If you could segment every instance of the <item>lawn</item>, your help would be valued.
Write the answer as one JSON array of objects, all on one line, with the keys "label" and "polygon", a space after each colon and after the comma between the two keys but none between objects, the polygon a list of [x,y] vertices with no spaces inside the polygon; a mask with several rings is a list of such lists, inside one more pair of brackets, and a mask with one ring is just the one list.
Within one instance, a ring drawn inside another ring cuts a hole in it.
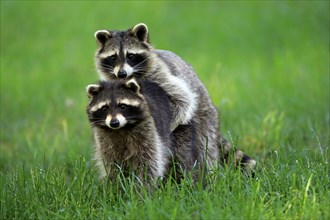
[{"label": "lawn", "polygon": [[[330,149],[330,109],[329,34],[330,30],[329,1],[225,1],[187,2],[159,1],[155,2],[139,1],[113,2],[97,1],[1,1],[1,58],[0,173],[1,197],[0,219],[217,219],[330,219],[330,171],[329,167]],[[221,112],[221,127],[223,135],[240,149],[258,161],[255,179],[249,179],[230,164],[217,170],[213,176],[208,177],[206,189],[188,177],[180,185],[170,182],[151,192],[132,181],[119,178],[113,183],[101,183],[91,158],[93,151],[92,133],[87,120],[86,109],[88,100],[85,93],[85,86],[97,80],[93,57],[97,47],[93,34],[98,29],[128,29],[141,21],[148,25],[152,42],[156,48],[174,51],[191,64],[205,84],[213,101]]]}]

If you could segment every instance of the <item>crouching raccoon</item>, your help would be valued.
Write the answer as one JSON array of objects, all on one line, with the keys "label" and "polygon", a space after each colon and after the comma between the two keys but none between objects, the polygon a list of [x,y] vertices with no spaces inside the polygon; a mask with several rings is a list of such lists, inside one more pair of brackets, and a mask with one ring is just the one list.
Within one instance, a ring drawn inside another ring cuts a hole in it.
[{"label": "crouching raccoon", "polygon": [[87,94],[90,99],[87,109],[88,118],[93,131],[95,144],[95,151],[94,158],[103,178],[108,177],[113,180],[119,172],[125,175],[131,175],[131,171],[141,180],[146,178],[155,180],[164,177],[167,172],[168,167],[171,160],[171,142],[172,138],[171,131],[172,114],[167,95],[161,88],[154,83],[146,81],[138,81],[133,78],[132,79],[109,81],[101,81],[97,84],[87,85]]}]

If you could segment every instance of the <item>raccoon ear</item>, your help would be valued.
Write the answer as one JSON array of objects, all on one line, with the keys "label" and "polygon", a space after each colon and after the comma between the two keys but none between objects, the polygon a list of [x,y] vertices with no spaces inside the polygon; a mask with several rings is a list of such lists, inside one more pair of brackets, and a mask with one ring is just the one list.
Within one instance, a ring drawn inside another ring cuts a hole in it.
[{"label": "raccoon ear", "polygon": [[137,37],[140,41],[149,42],[149,40],[148,27],[143,23],[142,23],[135,25],[132,29],[132,33],[133,33],[135,37]]},{"label": "raccoon ear", "polygon": [[90,84],[92,85],[88,85],[86,88],[87,94],[89,98],[91,98],[95,96],[99,93],[100,89],[100,85],[94,84]]},{"label": "raccoon ear", "polygon": [[99,30],[97,31],[96,31],[94,35],[99,45],[102,46],[104,45],[108,38],[112,37],[111,36],[110,32],[106,30]]},{"label": "raccoon ear", "polygon": [[136,93],[138,93],[140,91],[140,87],[138,83],[135,78],[134,78],[130,79],[130,80],[126,82],[126,87],[131,89]]}]

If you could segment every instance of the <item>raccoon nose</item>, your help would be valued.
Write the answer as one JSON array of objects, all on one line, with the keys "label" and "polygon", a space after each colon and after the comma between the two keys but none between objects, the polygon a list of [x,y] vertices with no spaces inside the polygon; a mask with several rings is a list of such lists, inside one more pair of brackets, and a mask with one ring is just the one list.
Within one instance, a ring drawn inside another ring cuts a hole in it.
[{"label": "raccoon nose", "polygon": [[127,74],[125,70],[120,70],[119,72],[118,70],[118,75],[117,75],[119,78],[123,78],[127,77]]},{"label": "raccoon nose", "polygon": [[119,120],[118,119],[114,119],[110,121],[110,127],[114,128],[118,128],[120,124]]}]

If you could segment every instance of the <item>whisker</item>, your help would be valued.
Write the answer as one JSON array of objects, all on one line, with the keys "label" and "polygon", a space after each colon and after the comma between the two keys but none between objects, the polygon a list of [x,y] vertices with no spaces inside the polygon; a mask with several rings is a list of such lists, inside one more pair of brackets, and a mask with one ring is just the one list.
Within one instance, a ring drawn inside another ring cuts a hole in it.
[{"label": "whisker", "polygon": [[146,71],[142,69],[138,70],[135,70],[134,73],[145,73]]},{"label": "whisker", "polygon": [[139,63],[133,66],[133,68],[135,68],[144,63],[148,60],[152,58],[150,57],[148,57]]},{"label": "whisker", "polygon": [[113,68],[113,66],[103,63],[100,64],[103,66],[109,67]]},{"label": "whisker", "polygon": [[113,69],[111,69],[103,67],[103,70],[105,70],[105,72],[109,73],[113,73]]},{"label": "whisker", "polygon": [[98,119],[96,120],[90,121],[91,124],[96,125],[101,124],[105,124],[105,119]]},{"label": "whisker", "polygon": [[135,76],[138,76],[139,77],[145,73],[145,71],[136,71],[132,74]]},{"label": "whisker", "polygon": [[107,69],[112,70],[115,68],[113,67],[108,65],[102,64],[101,66]]}]

